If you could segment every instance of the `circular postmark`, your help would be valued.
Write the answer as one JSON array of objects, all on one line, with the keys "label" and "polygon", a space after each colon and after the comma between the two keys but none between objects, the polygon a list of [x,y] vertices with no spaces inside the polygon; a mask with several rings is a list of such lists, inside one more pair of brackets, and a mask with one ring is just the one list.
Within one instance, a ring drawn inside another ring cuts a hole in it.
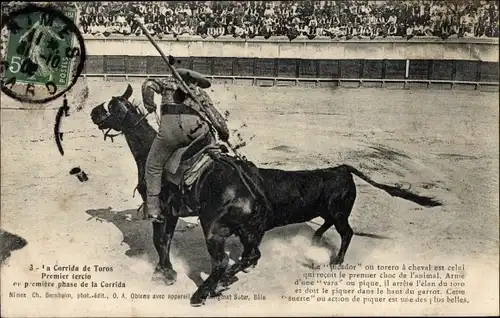
[{"label": "circular postmark", "polygon": [[76,9],[66,9],[62,11],[49,7],[43,7],[31,4],[2,17],[2,30],[1,60],[2,68],[1,89],[3,93],[22,102],[41,104],[54,100],[63,95],[72,88],[83,71],[86,55],[84,40],[76,25],[77,13]]}]

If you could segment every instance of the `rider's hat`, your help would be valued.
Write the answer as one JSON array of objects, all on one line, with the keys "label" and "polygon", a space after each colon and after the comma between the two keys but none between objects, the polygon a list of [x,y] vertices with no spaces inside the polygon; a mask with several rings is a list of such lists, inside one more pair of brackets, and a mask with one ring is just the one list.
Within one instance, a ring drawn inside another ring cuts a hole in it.
[{"label": "rider's hat", "polygon": [[204,89],[211,87],[211,84],[209,80],[201,74],[195,71],[183,68],[178,68],[177,70],[179,74],[183,79],[185,81],[188,83],[194,83],[198,86]]}]

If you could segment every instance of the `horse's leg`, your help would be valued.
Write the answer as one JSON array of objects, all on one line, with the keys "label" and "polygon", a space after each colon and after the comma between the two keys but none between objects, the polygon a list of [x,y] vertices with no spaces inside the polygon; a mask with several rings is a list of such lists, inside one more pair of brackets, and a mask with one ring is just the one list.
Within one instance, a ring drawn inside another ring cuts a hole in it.
[{"label": "horse's leg", "polygon": [[163,259],[164,257],[164,253],[163,255],[162,251],[163,229],[164,225],[163,223],[155,222],[153,222],[153,241],[154,245],[159,257],[159,261],[156,267],[156,269],[160,268],[164,261]]},{"label": "horse's leg", "polygon": [[226,270],[223,275],[219,283],[212,292],[212,296],[220,295],[221,292],[228,289],[227,287],[238,280],[235,275],[241,271],[248,273],[250,268],[256,266],[261,256],[259,248],[260,243],[263,237],[264,231],[255,230],[248,234],[241,234],[240,239],[244,248],[240,259]]},{"label": "horse's leg", "polygon": [[146,184],[145,179],[141,177],[143,174],[143,167],[142,169],[140,165],[138,165],[138,169],[139,173],[138,182],[136,189],[139,193],[142,199],[142,203],[140,207],[136,210],[139,212],[143,212],[140,214],[141,218],[145,220],[147,219],[147,215],[145,213],[146,209],[145,204],[147,196]]},{"label": "horse's leg", "polygon": [[153,236],[154,244],[159,256],[159,262],[153,275],[153,280],[163,280],[164,284],[171,285],[177,280],[177,274],[172,265],[170,259],[170,249],[173,236],[179,217],[173,216],[169,213],[167,213],[163,222],[153,222]]},{"label": "horse's leg", "polygon": [[[253,247],[248,246],[244,246],[244,249],[242,253],[241,259],[234,263],[233,265],[229,266],[223,274],[217,285],[210,291],[210,297],[217,297],[221,295],[225,291],[229,289],[229,286],[239,280],[235,275],[241,271],[245,268],[245,264],[246,263],[242,260],[248,258],[251,253],[252,253]],[[246,266],[247,267],[251,265]]]},{"label": "horse's leg", "polygon": [[201,284],[191,298],[190,302],[192,306],[202,306],[209,295],[214,289],[227,268],[229,258],[225,252],[225,240],[230,236],[230,232],[228,228],[220,223],[216,220],[207,224],[201,220],[201,224],[204,230],[208,252],[211,256],[212,266],[211,272],[207,279]]}]

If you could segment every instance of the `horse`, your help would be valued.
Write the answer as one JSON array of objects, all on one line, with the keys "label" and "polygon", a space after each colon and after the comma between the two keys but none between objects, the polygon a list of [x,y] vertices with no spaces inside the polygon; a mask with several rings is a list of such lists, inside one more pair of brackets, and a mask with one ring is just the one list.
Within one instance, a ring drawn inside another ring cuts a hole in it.
[{"label": "horse", "polygon": [[[266,231],[289,224],[306,222],[317,217],[323,217],[324,223],[314,232],[312,240],[316,245],[324,234],[333,224],[341,238],[341,245],[337,254],[331,253],[330,265],[342,264],[349,245],[354,233],[348,221],[357,195],[353,175],[386,192],[392,196],[408,200],[425,207],[435,207],[443,204],[432,197],[422,196],[401,188],[376,182],[354,167],[344,164],[335,167],[311,170],[290,171],[275,169],[259,168],[250,161],[221,152],[208,163],[209,169],[204,170],[197,180],[199,207],[196,214],[199,218],[206,244],[212,263],[212,268],[210,274],[189,299],[192,306],[202,306],[208,297],[219,295],[238,279],[234,276],[241,271],[246,272],[256,266],[261,256],[259,246]],[[137,164],[139,179],[138,189],[144,199],[145,187],[141,182],[147,156],[155,135],[154,129],[144,120],[144,116],[137,106],[132,104],[129,99],[132,94],[130,83],[123,95],[110,97],[107,110],[102,103],[91,110],[91,121],[101,129],[113,129],[123,133]],[[175,282],[177,275],[171,264],[169,256],[171,241],[179,216],[174,214],[172,206],[167,204],[170,196],[175,194],[172,190],[176,188],[167,179],[162,190],[161,197],[165,203],[162,212],[164,219],[163,223],[153,223],[153,241],[159,256],[159,261],[154,274],[163,275],[166,282],[171,284]],[[228,257],[225,251],[225,242],[231,235],[236,235],[243,246],[241,259],[229,267]]]}]

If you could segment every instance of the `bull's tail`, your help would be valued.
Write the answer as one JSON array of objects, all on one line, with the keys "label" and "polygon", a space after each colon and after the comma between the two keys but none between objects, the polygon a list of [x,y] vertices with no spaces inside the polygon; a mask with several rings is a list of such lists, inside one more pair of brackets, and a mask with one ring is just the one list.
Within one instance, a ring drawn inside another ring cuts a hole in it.
[{"label": "bull's tail", "polygon": [[441,202],[431,197],[417,195],[407,190],[398,187],[382,184],[374,181],[369,177],[355,168],[349,165],[342,165],[342,167],[346,168],[349,172],[357,176],[365,181],[371,185],[377,188],[384,190],[392,196],[399,197],[413,202],[422,206],[429,207],[441,206],[442,204]]}]

